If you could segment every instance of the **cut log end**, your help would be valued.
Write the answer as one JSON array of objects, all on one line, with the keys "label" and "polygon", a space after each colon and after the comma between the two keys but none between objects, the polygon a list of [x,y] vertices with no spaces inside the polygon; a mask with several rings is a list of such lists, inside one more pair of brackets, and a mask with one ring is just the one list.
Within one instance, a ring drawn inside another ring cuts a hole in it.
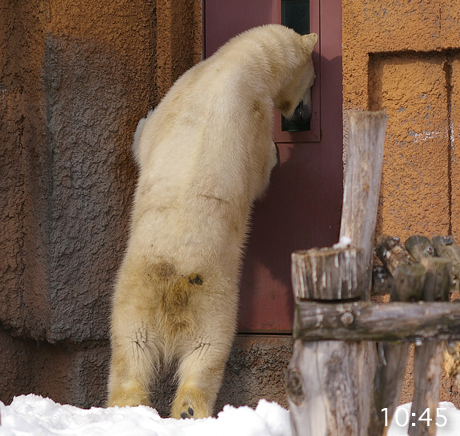
[{"label": "cut log end", "polygon": [[295,300],[335,300],[360,298],[364,295],[366,287],[366,276],[368,265],[364,255],[364,250],[351,247],[339,249],[329,248],[315,248],[304,251],[297,251],[292,254],[292,278]]}]

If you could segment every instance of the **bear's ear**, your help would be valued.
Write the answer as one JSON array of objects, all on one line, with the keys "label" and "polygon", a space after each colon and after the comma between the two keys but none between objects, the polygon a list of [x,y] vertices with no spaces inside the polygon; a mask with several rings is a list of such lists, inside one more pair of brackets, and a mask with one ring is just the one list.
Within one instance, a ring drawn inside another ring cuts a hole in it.
[{"label": "bear's ear", "polygon": [[305,51],[310,56],[313,51],[313,50],[318,40],[318,35],[315,33],[309,33],[311,34],[303,35],[301,36],[301,40],[304,52]]}]

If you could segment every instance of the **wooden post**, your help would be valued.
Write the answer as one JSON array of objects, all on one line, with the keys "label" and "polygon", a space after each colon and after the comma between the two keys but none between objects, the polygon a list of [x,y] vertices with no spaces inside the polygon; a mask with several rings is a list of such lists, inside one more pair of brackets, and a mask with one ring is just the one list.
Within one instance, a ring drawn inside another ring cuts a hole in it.
[{"label": "wooden post", "polygon": [[[380,186],[385,129],[387,118],[384,112],[351,112],[350,117],[349,145],[344,193],[344,200],[340,236],[351,238],[352,248],[332,249],[307,253],[293,253],[292,271],[294,294],[298,303],[302,297],[317,300],[343,299],[352,296],[366,300],[370,298],[373,244]],[[368,436],[369,423],[375,411],[369,401],[372,396],[377,359],[375,343],[369,342],[324,341],[315,343],[304,342],[296,337],[293,356],[288,368],[287,391],[294,436]],[[296,330],[301,329],[301,320],[296,317]],[[353,262],[348,262],[353,256],[357,256]],[[325,267],[318,270],[318,264]],[[347,322],[346,314],[342,322]]]},{"label": "wooden post", "polygon": [[347,156],[347,162],[344,191],[344,195],[340,235],[350,238],[352,246],[363,248],[369,266],[368,275],[368,285],[364,299],[369,300],[370,294],[374,238],[382,171],[385,132],[387,117],[384,111],[372,112],[351,111],[349,117],[349,146]]},{"label": "wooden post", "polygon": [[287,391],[293,434],[300,436],[324,436],[328,435],[341,436],[368,436],[368,428],[371,405],[369,401],[373,387],[372,381],[374,377],[376,362],[376,357],[373,349],[368,345],[372,342],[353,342],[349,343],[338,341],[306,342],[296,339],[294,346],[294,353],[288,369],[287,382]]},{"label": "wooden post", "polygon": [[[432,243],[438,255],[450,259],[452,262],[452,276],[453,282],[452,291],[460,291],[460,248],[451,235],[447,236],[437,236],[433,238]],[[447,347],[447,351],[445,358],[444,366],[448,376],[453,378],[456,380],[457,386],[460,386],[460,342],[450,342]]]},{"label": "wooden post", "polygon": [[367,262],[363,249],[350,248],[344,249],[322,248],[324,249],[313,249],[294,252],[291,257],[292,267],[292,280],[295,297],[297,301],[304,300],[331,300],[354,299],[361,297],[366,284],[364,277],[367,271]]},{"label": "wooden post", "polygon": [[[442,357],[445,346],[445,342],[425,342],[415,348],[414,365],[414,378],[415,390],[411,410],[408,435],[413,436],[422,436],[435,435],[437,430],[436,419],[439,399]],[[406,247],[413,256],[427,268],[427,273],[424,285],[423,296],[424,301],[448,300],[452,281],[451,277],[452,263],[449,259],[434,257],[436,252],[429,239],[422,236],[412,236],[406,242]]]},{"label": "wooden post", "polygon": [[[293,357],[288,368],[287,391],[293,431],[296,436],[308,436],[332,435],[341,436],[367,436],[367,432],[371,406],[368,400],[371,396],[376,365],[376,354],[372,342],[357,342],[351,343],[339,341],[303,342],[299,335],[304,325],[297,306],[294,327],[294,336],[295,340]],[[342,296],[356,297],[359,289],[362,295],[367,283],[366,272],[368,268],[364,250],[355,248],[335,249],[313,249],[292,254],[294,296],[300,305],[301,298],[326,301],[335,300],[342,300]],[[342,323],[353,322],[352,318],[348,319],[346,311],[341,316]],[[323,319],[320,315],[318,320],[313,322],[316,326]]]},{"label": "wooden post", "polygon": [[450,259],[452,262],[452,275],[453,283],[454,287],[457,291],[460,290],[460,248],[454,240],[452,236],[437,236],[432,239],[432,244],[437,254],[441,257]]},{"label": "wooden post", "polygon": [[[380,357],[375,380],[374,402],[376,411],[375,419],[371,423],[370,434],[381,435],[386,435],[392,418],[398,404],[408,357],[409,344],[393,344],[386,342],[379,343]],[[398,301],[407,302],[415,299],[420,299],[422,293],[425,273],[425,268],[418,264],[403,247],[399,239],[387,236],[380,236],[377,242],[376,252],[394,279],[394,286],[391,296],[391,301]],[[382,409],[387,409],[388,420],[386,420]]]}]

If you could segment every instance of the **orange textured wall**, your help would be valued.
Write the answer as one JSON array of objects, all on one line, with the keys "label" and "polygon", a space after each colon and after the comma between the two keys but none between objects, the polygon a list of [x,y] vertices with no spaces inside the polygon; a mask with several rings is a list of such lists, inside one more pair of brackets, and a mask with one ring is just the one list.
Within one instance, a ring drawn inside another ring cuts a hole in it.
[{"label": "orange textured wall", "polygon": [[460,1],[382,1],[378,2],[368,1],[359,2],[344,0],[343,5],[343,75],[344,109],[386,109],[389,118],[386,139],[380,210],[377,231],[381,233],[391,233],[404,239],[412,234],[422,233],[428,236],[451,233],[458,239],[460,235],[460,224],[458,210],[458,162],[455,158],[454,140],[458,132],[459,77],[460,41]]},{"label": "orange textured wall", "polygon": [[[352,109],[369,110],[385,109],[389,117],[387,127],[377,230],[377,234],[389,234],[400,237],[403,241],[412,234],[423,234],[429,237],[450,234],[460,241],[460,161],[457,148],[460,136],[460,0],[442,0],[431,2],[420,0],[388,1],[365,1],[343,0],[343,103],[345,112]],[[441,399],[460,403],[458,388],[444,376]],[[412,401],[413,382],[409,368],[401,401]]]}]

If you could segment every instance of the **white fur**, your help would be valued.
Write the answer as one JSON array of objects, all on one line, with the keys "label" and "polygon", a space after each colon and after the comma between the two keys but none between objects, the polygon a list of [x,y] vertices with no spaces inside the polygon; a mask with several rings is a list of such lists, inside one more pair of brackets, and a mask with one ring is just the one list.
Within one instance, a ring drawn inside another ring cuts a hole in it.
[{"label": "white fur", "polygon": [[140,121],[135,134],[133,150],[140,172],[135,196],[130,237],[126,254],[117,281],[112,318],[112,360],[109,387],[109,405],[126,405],[149,404],[149,384],[159,364],[177,359],[179,386],[172,408],[172,417],[188,416],[201,417],[210,415],[219,388],[236,327],[238,280],[240,261],[252,203],[267,187],[271,170],[276,163],[276,149],[272,139],[272,109],[275,104],[287,117],[291,116],[298,103],[308,96],[315,76],[310,55],[318,37],[314,34],[302,37],[281,25],[269,25],[247,31],[223,46],[215,55],[192,68],[177,81],[157,108]]}]

